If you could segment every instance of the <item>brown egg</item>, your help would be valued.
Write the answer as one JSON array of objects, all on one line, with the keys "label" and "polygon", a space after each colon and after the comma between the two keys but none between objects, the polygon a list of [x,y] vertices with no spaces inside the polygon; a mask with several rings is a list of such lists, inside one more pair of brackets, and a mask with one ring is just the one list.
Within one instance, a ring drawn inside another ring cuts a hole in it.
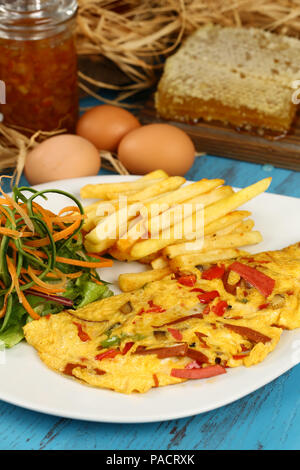
[{"label": "brown egg", "polygon": [[56,180],[96,175],[99,171],[101,166],[101,160],[98,151],[94,145],[85,139],[79,136],[68,134],[55,136],[48,139],[36,146],[33,150],[28,153],[25,163],[25,176],[31,185],[43,183]]},{"label": "brown egg", "polygon": [[140,127],[140,124],[136,117],[128,111],[119,107],[108,105],[100,105],[89,110],[84,114],[80,118],[77,125],[76,133],[92,142],[99,150],[116,151],[119,143],[125,135],[134,129]]},{"label": "brown egg", "polygon": [[189,136],[183,131],[177,127],[167,124],[150,124],[132,131],[123,138],[118,147],[118,158],[131,173],[140,174],[145,174],[156,169],[163,169],[170,175],[183,175],[192,167],[195,157],[195,148],[193,143]]}]

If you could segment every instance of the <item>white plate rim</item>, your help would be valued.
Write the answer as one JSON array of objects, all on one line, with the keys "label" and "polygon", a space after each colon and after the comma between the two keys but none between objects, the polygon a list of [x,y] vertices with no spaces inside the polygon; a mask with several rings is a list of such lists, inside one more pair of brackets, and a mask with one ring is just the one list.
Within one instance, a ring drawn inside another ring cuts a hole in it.
[{"label": "white plate rim", "polygon": [[[90,412],[86,413],[83,409],[73,409],[69,410],[58,407],[38,404],[33,400],[25,400],[18,396],[6,393],[0,385],[0,399],[8,403],[30,410],[67,418],[98,422],[123,423],[141,423],[162,421],[187,417],[217,409],[241,398],[255,391],[274,380],[296,365],[300,362],[300,356],[296,350],[294,355],[274,373],[274,368],[272,362],[271,355],[262,363],[249,369],[242,368],[232,369],[229,372],[236,382],[237,371],[240,369],[247,370],[251,376],[251,371],[257,367],[263,367],[263,372],[260,380],[256,380],[252,386],[248,386],[246,392],[242,390],[237,390],[229,397],[221,396],[212,403],[204,406],[195,407],[194,405],[171,411],[140,415],[127,416],[118,416],[111,414],[99,413],[93,416]],[[58,186],[73,186],[78,188],[87,183],[102,182],[117,182],[134,180],[138,176],[130,175],[126,176],[114,175],[99,175],[94,177],[90,177],[56,181],[34,186],[37,190],[48,188],[54,188]],[[157,394],[153,401],[159,400],[159,393],[169,389],[175,390],[178,387],[185,386],[186,383],[151,390],[148,394],[141,395],[147,402],[147,397]],[[286,203],[292,203],[300,206],[300,200],[289,196],[267,193],[270,197],[275,199],[279,203],[280,200]],[[115,392],[105,391],[83,386],[72,380],[63,377],[63,379],[76,385],[78,393],[80,393],[81,388],[110,394],[113,402],[115,396],[121,396]],[[295,330],[292,332],[285,333],[296,337],[296,343],[300,343],[300,331]],[[28,344],[23,344],[26,348],[30,348],[32,354],[32,349]],[[5,353],[9,356],[14,350],[10,350]],[[47,372],[62,377],[48,369]],[[14,348],[15,352],[22,345],[18,345]],[[220,376],[218,380],[222,380],[224,376]],[[0,365],[0,373],[3,366]],[[290,243],[298,240],[291,240]],[[209,383],[210,379],[204,383]]]}]

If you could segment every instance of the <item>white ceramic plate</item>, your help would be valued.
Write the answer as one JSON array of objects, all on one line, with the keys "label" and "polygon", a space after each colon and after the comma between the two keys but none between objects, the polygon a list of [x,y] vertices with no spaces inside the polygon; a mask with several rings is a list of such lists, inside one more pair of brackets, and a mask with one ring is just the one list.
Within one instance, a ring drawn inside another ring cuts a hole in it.
[{"label": "white ceramic plate", "polygon": [[[273,380],[300,362],[300,329],[283,333],[278,346],[262,363],[250,368],[241,367],[228,370],[227,374],[205,380],[197,380],[152,390],[145,394],[124,395],[110,391],[91,388],[80,384],[69,378],[60,375],[48,369],[39,359],[35,350],[24,342],[7,351],[4,363],[0,365],[0,399],[19,406],[37,411],[69,418],[116,423],[132,423],[158,421],[181,418],[215,409],[243,397]],[[259,246],[259,251],[266,250],[279,249],[300,240],[300,199],[266,193],[246,204],[245,208],[251,210],[256,223],[256,228],[262,232],[265,241]],[[78,197],[80,188],[87,183],[128,181],[136,178],[132,176],[125,177],[117,176],[98,176],[94,177],[60,181],[37,186],[38,189],[53,188],[62,189],[71,193]],[[116,281],[120,272],[139,271],[143,268],[137,263],[124,264],[116,262],[112,268],[103,269],[101,274],[104,279],[114,283],[114,291],[118,292]],[[59,210],[65,203],[65,198],[53,194],[47,207],[55,211]]]}]

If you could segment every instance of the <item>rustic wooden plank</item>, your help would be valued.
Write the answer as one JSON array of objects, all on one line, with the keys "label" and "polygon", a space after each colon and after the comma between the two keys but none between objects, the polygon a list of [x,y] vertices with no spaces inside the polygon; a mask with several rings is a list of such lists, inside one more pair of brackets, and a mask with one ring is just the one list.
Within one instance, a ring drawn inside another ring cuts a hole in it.
[{"label": "rustic wooden plank", "polygon": [[150,99],[140,113],[139,118],[143,124],[147,124],[157,122],[162,122],[172,124],[177,126],[184,130],[192,139],[196,147],[197,151],[229,158],[256,163],[271,164],[275,166],[292,170],[300,171],[300,116],[297,116],[290,132],[284,137],[274,139],[262,137],[243,130],[237,130],[229,125],[227,126],[217,122],[207,122],[201,121],[195,124],[182,123],[163,119],[158,116],[154,107],[152,98]]},{"label": "rustic wooden plank", "polygon": [[299,387],[300,365],[293,369],[266,386],[242,399],[219,409],[188,418],[157,423],[133,424],[92,423],[53,417],[25,410],[0,401],[0,429],[1,433],[0,450],[77,450],[81,449],[86,450],[102,449],[115,451],[119,450],[167,450],[242,450],[299,449],[300,409]]}]

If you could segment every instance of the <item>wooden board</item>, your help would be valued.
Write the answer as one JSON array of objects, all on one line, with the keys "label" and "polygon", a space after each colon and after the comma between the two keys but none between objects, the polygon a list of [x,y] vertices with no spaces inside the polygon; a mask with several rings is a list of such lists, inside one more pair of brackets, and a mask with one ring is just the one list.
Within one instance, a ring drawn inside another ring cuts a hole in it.
[{"label": "wooden board", "polygon": [[203,121],[196,124],[187,124],[164,120],[158,117],[154,107],[153,100],[149,100],[145,105],[139,116],[142,123],[147,124],[157,122],[162,122],[172,124],[177,126],[184,130],[192,139],[196,147],[197,151],[207,153],[212,155],[225,157],[262,164],[270,164],[279,167],[293,170],[300,171],[300,116],[297,116],[292,128],[288,135],[284,137],[276,139],[271,139],[258,136],[245,131],[239,131],[231,127],[215,122],[208,123]]}]

